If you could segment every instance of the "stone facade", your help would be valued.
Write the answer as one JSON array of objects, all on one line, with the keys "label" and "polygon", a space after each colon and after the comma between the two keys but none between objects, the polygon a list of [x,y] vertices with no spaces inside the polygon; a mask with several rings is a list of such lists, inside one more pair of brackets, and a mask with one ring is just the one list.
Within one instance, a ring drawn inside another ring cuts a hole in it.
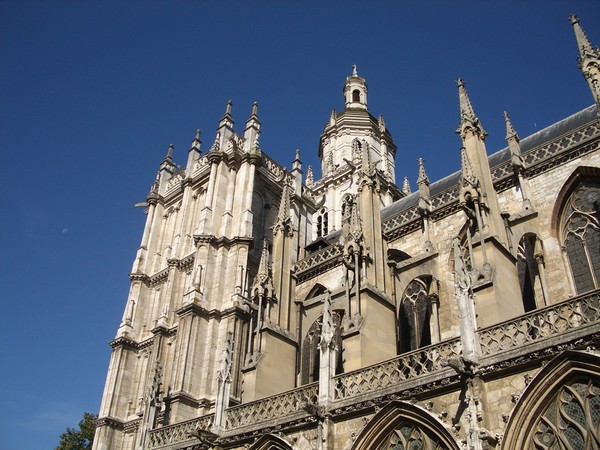
[{"label": "stone facade", "polygon": [[185,167],[175,165],[170,147],[147,197],[147,221],[130,276],[131,286],[125,311],[114,341],[94,446],[95,450],[209,448],[232,449],[564,449],[599,448],[600,355],[595,348],[600,342],[600,50],[592,46],[575,16],[571,19],[580,53],[579,62],[596,104],[522,140],[505,113],[507,147],[488,157],[483,129],[462,80],[457,81],[460,110],[461,170],[431,184],[423,161],[419,161],[418,191],[395,185],[395,145],[382,117],[376,119],[368,110],[366,82],[354,68],[344,85],[344,110],[332,112],[320,140],[322,179],[315,179],[311,167],[304,173],[298,152],[289,171],[267,156],[260,148],[260,122],[256,103],[241,135],[235,131],[229,103],[208,151],[202,152],[199,131],[192,142]]}]

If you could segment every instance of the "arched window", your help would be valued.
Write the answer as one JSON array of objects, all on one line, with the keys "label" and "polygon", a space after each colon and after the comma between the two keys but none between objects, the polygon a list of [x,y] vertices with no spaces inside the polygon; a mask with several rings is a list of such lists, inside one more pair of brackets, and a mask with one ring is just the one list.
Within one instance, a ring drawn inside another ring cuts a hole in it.
[{"label": "arched window", "polygon": [[[310,327],[302,345],[301,370],[302,384],[312,383],[310,382],[318,381],[319,377],[320,355],[320,346],[322,327],[322,315]],[[334,310],[332,314],[335,330],[334,337],[337,349],[336,368],[336,374],[343,373],[342,345],[341,326],[341,322],[344,312],[343,310]]]},{"label": "arched window", "polygon": [[354,89],[352,93],[352,101],[355,102],[360,102],[360,92],[358,89]]},{"label": "arched window", "polygon": [[428,283],[418,278],[414,278],[408,285],[404,292],[399,306],[397,326],[398,326],[398,352],[402,353],[416,349],[431,344],[431,339],[430,322],[432,309],[430,296],[428,294],[429,288]]},{"label": "arched window", "polygon": [[327,236],[328,232],[328,214],[327,209],[323,208],[317,217],[317,237]]},{"label": "arched window", "polygon": [[569,262],[576,290],[580,294],[600,287],[600,180],[586,178],[581,181],[570,195],[563,209],[562,218],[562,238]]}]

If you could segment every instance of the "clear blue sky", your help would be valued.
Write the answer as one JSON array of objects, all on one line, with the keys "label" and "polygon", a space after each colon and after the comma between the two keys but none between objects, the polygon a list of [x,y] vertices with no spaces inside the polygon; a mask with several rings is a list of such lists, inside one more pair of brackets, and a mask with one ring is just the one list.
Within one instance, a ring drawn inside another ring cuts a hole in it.
[{"label": "clear blue sky", "polygon": [[128,293],[128,273],[142,233],[145,215],[132,205],[143,200],[170,142],[175,145],[175,161],[183,164],[196,128],[202,129],[203,148],[208,150],[227,100],[232,99],[237,131],[242,131],[254,100],[259,101],[263,150],[288,167],[298,147],[305,165],[317,166],[318,139],[332,108],[342,109],[342,86],[354,63],[368,82],[370,112],[383,115],[398,147],[397,179],[409,176],[414,189],[419,155],[423,157],[432,182],[459,168],[458,108],[455,78],[463,77],[476,111],[489,135],[487,142],[490,153],[504,147],[503,111],[507,109],[521,138],[592,104],[592,97],[576,63],[577,50],[568,16],[577,12],[592,42],[600,46],[600,1],[431,2],[409,1],[332,2],[106,1],[0,1],[0,186],[4,206],[0,218],[0,296],[2,315],[0,358],[0,449],[32,450],[54,448],[64,427],[76,425],[84,411],[98,411],[110,354],[107,342],[114,337]]}]

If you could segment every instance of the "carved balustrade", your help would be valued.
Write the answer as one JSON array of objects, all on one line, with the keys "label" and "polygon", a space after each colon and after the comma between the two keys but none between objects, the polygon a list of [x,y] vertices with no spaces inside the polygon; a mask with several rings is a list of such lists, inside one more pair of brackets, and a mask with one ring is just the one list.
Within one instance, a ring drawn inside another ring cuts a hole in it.
[{"label": "carved balustrade", "polygon": [[308,257],[298,261],[295,266],[297,275],[298,283],[303,282],[341,263],[342,261],[342,251],[341,247],[334,245],[318,251]]},{"label": "carved balustrade", "polygon": [[273,422],[280,418],[284,418],[301,411],[304,416],[303,405],[308,404],[316,404],[318,393],[318,383],[313,383],[293,390],[288,391],[269,397],[252,402],[232,407],[226,410],[226,429],[233,429],[256,424],[263,422]]},{"label": "carved balustrade", "polygon": [[600,290],[596,290],[578,297],[534,311],[514,319],[483,329],[478,332],[481,346],[482,356],[491,356],[506,351],[521,347],[524,345],[556,337],[590,325],[598,325],[600,321]]},{"label": "carved balustrade", "polygon": [[210,430],[213,424],[214,413],[175,424],[155,429],[149,432],[147,449],[154,449],[164,447],[173,444],[178,444],[190,440],[197,441],[191,434],[201,430]]},{"label": "carved balustrade", "polygon": [[334,378],[334,402],[367,393],[374,397],[378,392],[408,380],[413,380],[419,377],[439,371],[445,368],[447,359],[458,357],[461,351],[460,338],[455,338],[401,355],[392,359],[347,373],[339,375]]}]

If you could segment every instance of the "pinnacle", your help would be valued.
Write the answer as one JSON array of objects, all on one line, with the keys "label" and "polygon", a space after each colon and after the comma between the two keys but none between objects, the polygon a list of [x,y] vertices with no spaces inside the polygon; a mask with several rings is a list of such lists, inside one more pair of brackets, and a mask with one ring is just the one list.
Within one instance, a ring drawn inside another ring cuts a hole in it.
[{"label": "pinnacle", "polygon": [[505,111],[504,112],[504,117],[506,125],[506,134],[505,138],[507,141],[511,139],[515,139],[519,142],[519,137],[514,128],[510,120],[510,118],[509,114]]},{"label": "pinnacle", "polygon": [[419,185],[423,183],[429,183],[429,180],[425,170],[423,157],[418,159],[419,167],[419,171],[417,180],[417,184]]},{"label": "pinnacle", "polygon": [[578,47],[581,55],[586,50],[588,51],[592,49],[592,47],[589,41],[585,32],[581,26],[578,18],[575,14],[571,14],[570,19],[571,23],[574,29],[575,35],[577,42]]}]

